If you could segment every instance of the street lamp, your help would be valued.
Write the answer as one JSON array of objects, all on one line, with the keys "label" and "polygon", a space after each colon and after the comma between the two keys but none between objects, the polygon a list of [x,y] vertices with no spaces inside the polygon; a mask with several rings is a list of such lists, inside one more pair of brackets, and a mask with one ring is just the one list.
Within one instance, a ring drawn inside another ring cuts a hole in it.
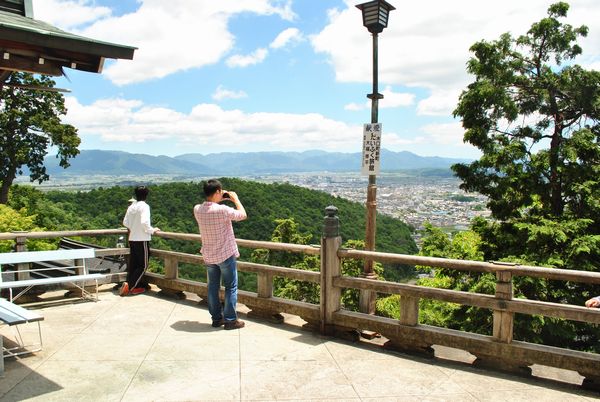
[{"label": "street lamp", "polygon": [[[378,36],[388,24],[388,20],[389,12],[396,8],[384,0],[374,0],[355,6],[362,11],[363,24],[372,35],[373,85],[372,93],[367,95],[371,102],[371,123],[378,123],[378,101],[384,97],[378,91]],[[376,198],[376,174],[369,174],[369,182],[367,192],[365,250],[375,250],[376,214],[377,205]],[[362,290],[360,294],[360,311],[366,313],[373,314],[375,311],[375,292]],[[363,277],[373,279],[377,277],[373,270],[373,260],[366,259],[364,264]]]}]

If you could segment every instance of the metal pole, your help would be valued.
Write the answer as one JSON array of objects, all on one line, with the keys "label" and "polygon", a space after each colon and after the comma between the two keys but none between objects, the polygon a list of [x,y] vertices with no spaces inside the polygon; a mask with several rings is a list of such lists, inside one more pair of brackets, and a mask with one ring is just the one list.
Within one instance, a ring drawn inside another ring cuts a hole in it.
[{"label": "metal pole", "polygon": [[[371,251],[375,251],[376,216],[377,206],[376,195],[377,191],[376,180],[376,175],[369,175],[369,179],[367,191],[366,214],[366,226],[365,249]],[[373,32],[372,36],[373,80],[373,86],[372,93],[366,96],[371,99],[371,123],[378,123],[378,101],[384,96],[378,93],[378,34]],[[369,291],[361,291],[359,305],[360,303],[360,311],[371,314],[375,313],[375,299],[376,293]],[[376,276],[373,269],[373,260],[365,259],[363,270],[363,277],[375,280]]]}]

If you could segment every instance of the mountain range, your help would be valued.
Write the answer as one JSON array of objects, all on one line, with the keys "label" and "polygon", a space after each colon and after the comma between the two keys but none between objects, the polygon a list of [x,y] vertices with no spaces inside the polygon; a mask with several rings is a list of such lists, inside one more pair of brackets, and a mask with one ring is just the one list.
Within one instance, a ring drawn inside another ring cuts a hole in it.
[{"label": "mountain range", "polygon": [[[75,158],[70,160],[71,166],[66,169],[59,167],[57,157],[47,156],[44,163],[50,176],[107,175],[136,175],[169,174],[188,176],[235,176],[253,174],[276,174],[300,172],[343,172],[360,171],[361,163],[361,153],[346,153],[319,151],[291,152],[253,152],[243,153],[185,154],[173,157],[130,153],[120,151],[84,150]],[[381,153],[381,171],[389,172],[403,170],[430,169],[448,169],[452,164],[470,162],[470,159],[464,159],[437,157],[423,157],[407,151],[395,152],[383,149]]]}]

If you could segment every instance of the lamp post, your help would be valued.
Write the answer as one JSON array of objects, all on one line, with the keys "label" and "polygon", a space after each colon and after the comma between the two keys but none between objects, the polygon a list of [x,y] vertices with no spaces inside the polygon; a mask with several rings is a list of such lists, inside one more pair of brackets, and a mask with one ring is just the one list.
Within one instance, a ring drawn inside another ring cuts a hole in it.
[{"label": "lamp post", "polygon": [[[378,36],[388,24],[388,20],[389,12],[396,8],[384,0],[374,0],[355,6],[362,11],[363,24],[372,35],[372,64],[373,66],[372,93],[367,95],[371,102],[371,123],[378,123],[378,101],[384,97],[378,91]],[[375,174],[369,174],[368,188],[367,189],[365,250],[375,250],[376,214],[377,207],[376,194],[377,188]],[[362,290],[360,294],[360,311],[366,313],[373,314],[375,311],[375,292]],[[376,275],[373,270],[373,260],[366,259],[364,264],[363,275],[366,278],[375,279]]]}]

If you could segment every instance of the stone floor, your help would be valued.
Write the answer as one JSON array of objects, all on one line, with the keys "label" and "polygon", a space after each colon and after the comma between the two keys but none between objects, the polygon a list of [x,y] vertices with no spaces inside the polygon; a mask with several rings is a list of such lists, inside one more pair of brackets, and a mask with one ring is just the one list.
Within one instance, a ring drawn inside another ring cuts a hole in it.
[{"label": "stone floor", "polygon": [[[555,379],[525,378],[477,369],[465,364],[440,359],[430,360],[383,350],[372,344],[356,343],[325,337],[302,330],[298,317],[286,316],[286,323],[278,325],[246,318],[244,306],[238,306],[247,327],[240,330],[228,331],[212,328],[207,309],[191,296],[189,300],[177,301],[160,297],[153,291],[137,296],[119,297],[106,286],[98,302],[76,302],[52,297],[28,307],[40,311],[45,318],[42,324],[44,349],[32,355],[6,359],[4,378],[0,378],[0,401],[137,401],[276,400],[401,401],[589,401],[600,399],[599,394],[583,390],[575,384],[582,379],[573,373],[539,369],[533,371]],[[31,325],[22,332],[27,338],[33,337],[37,328]],[[13,328],[2,326],[0,332],[9,339],[13,334]]]}]

